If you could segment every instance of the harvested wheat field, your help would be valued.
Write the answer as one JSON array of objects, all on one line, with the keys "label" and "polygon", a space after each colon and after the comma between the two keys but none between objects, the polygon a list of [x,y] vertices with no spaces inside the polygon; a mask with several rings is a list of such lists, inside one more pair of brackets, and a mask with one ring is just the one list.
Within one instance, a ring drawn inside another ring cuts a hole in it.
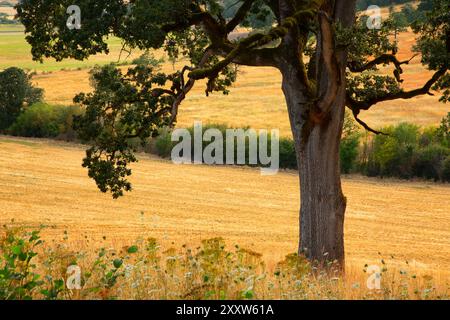
[{"label": "harvested wheat field", "polygon": [[[230,246],[236,243],[261,253],[269,264],[280,260],[283,256],[296,250],[298,235],[298,185],[296,172],[281,172],[276,176],[263,177],[257,169],[229,167],[212,167],[188,165],[177,166],[167,161],[144,155],[134,167],[133,183],[135,190],[117,201],[99,191],[80,164],[83,156],[83,146],[52,141],[4,137],[0,138],[0,222],[4,224],[12,221],[29,226],[48,225],[43,234],[47,240],[59,241],[67,230],[72,249],[88,245],[93,248],[107,245],[120,246],[129,244],[139,237],[153,237],[161,241],[163,247],[179,247],[185,243],[194,245],[203,239],[219,236],[225,238]],[[439,274],[447,279],[450,265],[450,185],[364,178],[359,176],[348,176],[343,179],[344,190],[349,202],[345,229],[346,261],[349,269],[361,270],[366,263],[376,263],[383,259],[394,265],[403,265],[407,261],[411,267]]]}]

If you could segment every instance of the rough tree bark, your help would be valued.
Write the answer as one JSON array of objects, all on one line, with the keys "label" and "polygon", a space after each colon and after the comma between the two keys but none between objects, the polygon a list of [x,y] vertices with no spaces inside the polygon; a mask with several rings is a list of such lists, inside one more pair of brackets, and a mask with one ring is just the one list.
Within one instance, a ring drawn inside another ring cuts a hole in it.
[{"label": "rough tree bark", "polygon": [[345,106],[345,87],[341,88],[327,119],[314,127],[308,137],[304,136],[303,126],[305,115],[301,110],[312,102],[302,94],[303,85],[290,72],[283,72],[283,89],[286,99],[292,131],[296,146],[297,159],[299,166],[301,204],[300,217],[300,237],[299,252],[305,254],[311,260],[322,261],[331,259],[343,264],[344,260],[343,226],[346,203],[341,188],[339,158],[339,149]]},{"label": "rough tree bark", "polygon": [[[318,39],[318,47],[323,49],[318,50],[316,68],[317,90],[323,91],[322,99],[315,99],[311,97],[304,79],[305,70],[300,60],[294,58],[302,54],[301,47],[297,41],[298,34],[290,34],[291,40],[285,39],[280,67],[283,79],[282,87],[286,100],[292,132],[295,141],[299,173],[301,202],[300,217],[300,234],[299,253],[305,254],[308,259],[322,263],[336,260],[340,266],[344,268],[344,217],[346,206],[346,200],[342,192],[340,176],[339,151],[346,101],[346,89],[345,74],[347,53],[343,50],[339,51],[334,45],[327,48],[326,30],[322,30]],[[352,25],[355,17],[354,1],[339,1],[330,2],[327,14],[335,20],[346,26]],[[323,67],[327,62],[325,50],[332,50],[330,57],[333,57],[334,71]],[[324,109],[323,105],[328,96],[331,104]],[[284,14],[288,16],[292,14],[288,8]],[[330,100],[330,90],[334,91]]]}]

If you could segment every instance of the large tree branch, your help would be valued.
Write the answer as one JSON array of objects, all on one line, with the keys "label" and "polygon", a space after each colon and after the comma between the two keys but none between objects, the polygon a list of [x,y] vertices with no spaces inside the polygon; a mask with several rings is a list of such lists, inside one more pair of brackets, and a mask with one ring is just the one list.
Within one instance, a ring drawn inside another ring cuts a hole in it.
[{"label": "large tree branch", "polygon": [[[178,112],[180,104],[184,101],[188,93],[191,91],[195,84],[196,80],[191,78],[190,77],[186,83],[183,77],[185,77],[184,72],[188,71],[193,69],[189,67],[184,67],[180,75],[181,83],[181,90],[175,100],[172,106],[171,114],[170,125],[174,125],[177,119]],[[207,48],[204,53],[197,67],[203,68],[210,58],[212,56],[213,52],[211,48]]]},{"label": "large tree branch", "polygon": [[[261,49],[250,49],[242,52],[232,60],[232,63],[240,65],[260,67],[262,66],[271,67],[277,67],[276,58],[277,50],[274,48],[263,48]],[[219,55],[225,56],[228,54],[224,51]]]},{"label": "large tree branch", "polygon": [[326,13],[321,11],[319,14],[319,21],[321,41],[321,60],[324,64],[326,72],[327,83],[325,88],[320,88],[320,80],[319,83],[318,93],[319,95],[318,108],[320,118],[326,116],[330,110],[337,96],[341,80],[340,77],[340,73],[335,53],[335,38],[333,30],[331,18]]},{"label": "large tree branch", "polygon": [[404,81],[399,77],[403,72],[401,65],[405,64],[409,64],[409,63],[416,55],[408,60],[403,61],[399,61],[395,55],[391,54],[383,54],[378,57],[364,64],[360,64],[353,62],[349,62],[347,65],[351,72],[362,72],[373,68],[378,65],[385,64],[392,64],[395,66],[394,75],[399,83]]},{"label": "large tree branch", "polygon": [[233,18],[228,22],[226,26],[226,30],[227,34],[233,31],[245,18],[252,6],[255,1],[256,0],[245,0],[244,2],[238,10]]},{"label": "large tree branch", "polygon": [[211,14],[203,9],[199,6],[191,3],[191,8],[192,12],[186,19],[174,24],[168,24],[162,27],[162,30],[168,33],[169,32],[184,30],[192,26],[198,26],[202,25],[209,38],[213,42],[223,41],[227,36],[225,24],[221,23],[214,18]]},{"label": "large tree branch", "polygon": [[[304,20],[313,18],[315,14],[313,9],[308,10],[301,10],[297,12],[291,17],[285,19],[279,26],[271,28],[267,34],[261,33],[255,33],[239,41],[237,45],[234,45],[230,43],[213,43],[213,46],[226,53],[225,58],[209,68],[193,70],[188,76],[197,80],[207,78],[214,78],[219,72],[232,63],[239,63],[240,58],[247,56],[250,54],[264,54],[259,56],[259,63],[256,65],[260,65],[267,60],[269,53],[274,54],[278,49],[257,49],[287,35],[290,30],[298,26],[299,22]],[[273,56],[270,65],[275,66],[275,60]],[[242,59],[248,62],[248,59]]]},{"label": "large tree branch", "polygon": [[387,135],[387,134],[380,131],[376,130],[372,128],[365,122],[359,118],[359,111],[357,111],[353,110],[353,114],[354,118],[364,129],[377,135]]},{"label": "large tree branch", "polygon": [[443,68],[434,73],[431,79],[426,82],[423,87],[416,89],[408,91],[401,91],[396,93],[388,94],[383,96],[370,99],[365,101],[361,101],[353,99],[350,95],[347,95],[347,105],[353,110],[368,110],[374,105],[381,102],[394,100],[399,99],[410,99],[418,96],[427,94],[432,95],[430,91],[432,86],[447,72],[447,68]]},{"label": "large tree branch", "polygon": [[383,64],[387,64],[392,63],[397,69],[401,69],[401,65],[405,64],[409,64],[409,62],[417,55],[414,55],[411,59],[403,61],[399,61],[395,55],[391,54],[383,54],[378,57],[370,61],[365,64],[358,64],[354,62],[349,62],[348,65],[350,71],[355,72],[362,72],[370,69],[378,65]]},{"label": "large tree branch", "polygon": [[[241,41],[240,43],[247,42],[248,46],[245,48],[241,46],[231,43],[227,38],[228,33],[234,30],[233,25],[238,24],[245,16],[255,0],[247,0],[240,8],[234,18],[227,24],[218,21],[209,13],[197,6],[193,6],[191,10],[196,11],[182,23],[167,25],[162,28],[167,32],[182,30],[190,26],[202,26],[206,33],[212,44],[211,49],[214,48],[214,54],[225,57],[226,61],[221,62],[210,72],[211,77],[230,63],[252,66],[275,66],[274,54],[277,51],[273,49],[254,49],[250,48],[251,40],[257,40],[266,36],[262,34],[252,35],[250,39]],[[205,78],[205,76],[199,78]]]}]

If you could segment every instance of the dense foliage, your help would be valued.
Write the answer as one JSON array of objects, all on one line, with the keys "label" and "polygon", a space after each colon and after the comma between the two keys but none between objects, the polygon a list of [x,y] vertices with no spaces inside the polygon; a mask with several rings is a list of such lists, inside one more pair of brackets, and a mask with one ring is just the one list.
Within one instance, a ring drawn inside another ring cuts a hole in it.
[{"label": "dense foliage", "polygon": [[[341,173],[359,173],[370,176],[387,177],[395,177],[407,179],[418,178],[429,179],[437,181],[450,182],[450,114],[442,120],[440,127],[431,127],[421,128],[415,125],[407,123],[381,128],[387,135],[363,135],[350,116],[346,115],[340,150]],[[297,169],[297,163],[294,140],[283,137],[280,141],[280,169]],[[160,157],[170,158],[172,149],[176,143],[171,141],[171,130],[164,129],[155,141],[155,151]],[[225,130],[230,128],[225,125],[205,125],[202,129],[219,128],[225,138]],[[244,153],[249,154],[249,145],[247,140]],[[246,157],[246,165],[250,165]],[[227,151],[224,146],[223,154]],[[193,131],[193,126],[188,130]],[[204,143],[203,149],[208,144]]]},{"label": "dense foliage", "polygon": [[76,135],[72,127],[73,123],[73,116],[82,114],[82,110],[76,106],[56,106],[43,103],[36,103],[27,108],[23,113],[21,113],[12,126],[9,128],[8,133],[18,136],[30,137],[47,138],[59,137],[69,140],[75,140]]},{"label": "dense foliage", "polygon": [[[423,129],[411,124],[404,123],[397,126],[392,126],[382,129],[390,134],[389,136],[381,135],[377,136],[367,144],[360,165],[363,172],[370,176],[392,176],[402,178],[411,178],[416,177],[438,181],[445,181],[450,182],[448,167],[450,156],[450,150],[447,139],[443,137],[442,132],[443,126],[439,128],[427,128]],[[443,120],[443,124],[447,121],[447,118]],[[444,134],[448,135],[448,131]]]},{"label": "dense foliage", "polygon": [[11,125],[24,109],[25,107],[41,100],[43,95],[43,89],[35,88],[31,83],[31,75],[18,68],[12,67],[0,72],[0,132],[4,132]]},{"label": "dense foliage", "polygon": [[[169,124],[171,107],[175,98],[171,89],[160,89],[172,78],[160,72],[151,65],[139,65],[129,70],[125,75],[112,65],[101,68],[95,68],[91,73],[91,80],[94,87],[94,92],[89,94],[80,94],[73,101],[86,107],[85,113],[75,118],[74,128],[78,131],[81,141],[95,144],[87,152],[87,154],[82,165],[89,168],[89,176],[95,180],[100,190],[104,192],[111,191],[115,199],[123,194],[123,190],[131,190],[131,185],[125,178],[132,173],[127,167],[127,163],[137,161],[133,153],[134,148],[130,143],[130,139],[139,138],[143,143],[148,138],[157,134],[159,128]],[[178,88],[172,87],[172,91]]]}]

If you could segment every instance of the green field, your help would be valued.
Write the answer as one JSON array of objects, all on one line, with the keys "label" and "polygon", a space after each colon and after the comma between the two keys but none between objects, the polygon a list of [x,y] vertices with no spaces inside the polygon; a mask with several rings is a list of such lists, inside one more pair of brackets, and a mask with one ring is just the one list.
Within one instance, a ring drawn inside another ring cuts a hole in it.
[{"label": "green field", "polygon": [[[31,54],[31,46],[26,42],[23,25],[0,25],[0,70],[13,66],[17,66],[24,69],[41,72],[46,71],[70,70],[90,68],[98,64],[105,64],[111,62],[117,62],[120,56],[120,52],[122,48],[122,44],[119,38],[112,38],[108,39],[110,51],[109,55],[103,54],[93,57],[85,61],[79,61],[71,59],[57,62],[53,59],[48,59],[43,63],[32,61]],[[123,52],[121,62],[125,59],[128,53]],[[138,55],[138,52],[134,52],[129,59]]]}]

